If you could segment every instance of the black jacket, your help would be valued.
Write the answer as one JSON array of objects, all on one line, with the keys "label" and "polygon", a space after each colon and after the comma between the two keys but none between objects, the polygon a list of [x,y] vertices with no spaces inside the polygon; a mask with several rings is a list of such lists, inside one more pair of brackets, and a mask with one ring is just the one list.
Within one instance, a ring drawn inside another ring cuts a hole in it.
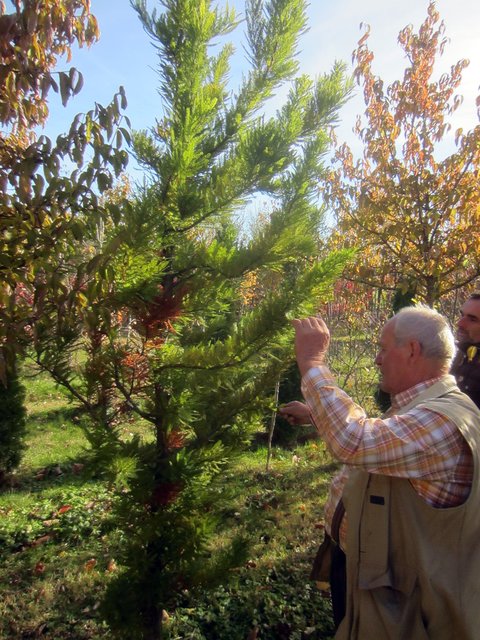
[{"label": "black jacket", "polygon": [[455,377],[460,390],[467,394],[480,409],[480,343],[474,344],[465,344],[459,345],[458,350],[451,367],[451,372]]}]

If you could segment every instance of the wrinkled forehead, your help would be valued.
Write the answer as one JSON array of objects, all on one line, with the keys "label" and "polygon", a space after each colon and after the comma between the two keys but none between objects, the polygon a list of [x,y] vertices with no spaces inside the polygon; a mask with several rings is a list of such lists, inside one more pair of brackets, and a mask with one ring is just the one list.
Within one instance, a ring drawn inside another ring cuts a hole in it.
[{"label": "wrinkled forehead", "polygon": [[469,299],[461,306],[461,312],[462,316],[468,316],[480,319],[480,299]]}]

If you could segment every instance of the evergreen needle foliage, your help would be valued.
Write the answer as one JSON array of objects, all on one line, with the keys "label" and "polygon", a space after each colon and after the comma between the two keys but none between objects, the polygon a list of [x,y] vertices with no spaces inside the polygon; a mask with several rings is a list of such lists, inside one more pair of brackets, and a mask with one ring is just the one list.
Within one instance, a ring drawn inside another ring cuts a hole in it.
[{"label": "evergreen needle foliage", "polygon": [[[165,0],[151,12],[144,1],[135,2],[136,11],[158,51],[161,112],[152,129],[133,134],[134,153],[145,170],[145,185],[111,208],[112,216],[81,299],[61,320],[68,331],[37,344],[37,360],[84,405],[93,421],[89,434],[107,471],[125,486],[117,518],[126,535],[120,577],[112,583],[103,609],[113,632],[120,637],[157,639],[163,636],[162,614],[178,593],[225,580],[229,569],[245,559],[245,540],[237,539],[217,557],[208,544],[217,523],[211,514],[219,492],[213,490],[233,457],[247,444],[269,410],[276,380],[287,370],[293,359],[290,317],[314,312],[343,268],[347,253],[317,258],[322,210],[317,201],[317,184],[328,143],[327,131],[351,88],[340,65],[316,80],[297,76],[296,47],[306,25],[305,0],[251,0],[246,3],[246,47],[249,64],[236,94],[228,88],[232,44],[221,44],[240,23],[232,8],[215,7],[209,0]],[[262,221],[247,239],[238,228],[235,217],[260,195],[268,200]],[[122,441],[119,426],[136,414],[149,428],[149,436]],[[286,84],[290,88],[283,104],[273,116],[265,116],[275,91]],[[74,369],[72,356],[81,346],[85,355]]]}]

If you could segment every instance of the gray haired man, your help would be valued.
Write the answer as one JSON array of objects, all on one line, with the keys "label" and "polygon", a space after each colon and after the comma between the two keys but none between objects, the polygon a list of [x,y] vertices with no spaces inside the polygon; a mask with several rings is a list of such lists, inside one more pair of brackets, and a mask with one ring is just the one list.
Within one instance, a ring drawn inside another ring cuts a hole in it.
[{"label": "gray haired man", "polygon": [[339,388],[325,363],[330,339],[328,328],[320,317],[294,320],[296,353],[306,406],[296,403],[285,406],[280,412],[292,422],[307,408],[311,419],[334,457],[345,465],[332,483],[325,516],[327,533],[332,534],[331,525],[340,505],[344,505],[345,515],[337,529],[335,542],[346,553],[346,612],[337,629],[336,640],[403,639],[474,640],[480,627],[480,511],[478,507],[480,496],[480,412],[472,401],[460,391],[449,371],[454,350],[454,340],[445,317],[428,308],[409,307],[402,310],[385,324],[380,337],[376,364],[380,371],[380,387],[391,395],[392,406],[384,417],[372,418]]}]

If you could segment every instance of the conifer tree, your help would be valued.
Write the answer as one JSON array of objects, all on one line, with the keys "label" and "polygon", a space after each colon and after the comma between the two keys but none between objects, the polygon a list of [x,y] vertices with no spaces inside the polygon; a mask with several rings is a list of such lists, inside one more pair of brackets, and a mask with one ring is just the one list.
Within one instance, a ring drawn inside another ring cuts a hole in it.
[{"label": "conifer tree", "polygon": [[19,380],[18,376],[10,375],[7,380],[7,384],[0,384],[0,404],[1,408],[0,417],[0,486],[3,483],[5,474],[17,466],[20,461],[23,450],[25,446],[23,440],[26,424],[26,410],[24,405],[25,395],[25,389]]},{"label": "conifer tree", "polygon": [[[99,456],[124,487],[119,523],[126,533],[121,575],[111,585],[104,609],[113,632],[124,637],[155,639],[163,637],[162,610],[172,606],[176,593],[226,578],[227,568],[242,558],[243,541],[237,539],[222,553],[214,555],[208,544],[215,525],[212,506],[219,501],[222,470],[260,425],[276,380],[292,361],[291,315],[313,312],[328,294],[346,259],[346,254],[331,254],[320,261],[315,254],[322,210],[317,201],[317,182],[329,141],[328,130],[350,89],[342,64],[317,80],[297,75],[296,47],[306,25],[305,0],[250,0],[245,4],[248,66],[235,96],[228,87],[229,63],[234,48],[228,43],[213,52],[240,23],[232,9],[215,7],[210,0],[163,0],[160,11],[148,12],[146,2],[139,0],[134,7],[158,51],[161,111],[152,129],[134,135],[134,151],[147,176],[145,186],[111,210],[122,213],[105,230],[104,246],[95,258],[97,269],[83,281],[84,301],[68,316],[69,332],[50,341],[37,341],[38,361],[82,402],[96,422],[89,433]],[[250,239],[242,239],[235,216],[260,195],[269,200],[269,218]],[[276,274],[275,285],[254,304],[245,304],[246,284],[259,272]],[[149,437],[123,441],[117,426],[134,413],[148,426]],[[273,116],[263,115],[267,102],[284,83],[290,83],[289,94]],[[69,365],[69,354],[82,344],[87,351],[87,362],[74,372]]]}]

